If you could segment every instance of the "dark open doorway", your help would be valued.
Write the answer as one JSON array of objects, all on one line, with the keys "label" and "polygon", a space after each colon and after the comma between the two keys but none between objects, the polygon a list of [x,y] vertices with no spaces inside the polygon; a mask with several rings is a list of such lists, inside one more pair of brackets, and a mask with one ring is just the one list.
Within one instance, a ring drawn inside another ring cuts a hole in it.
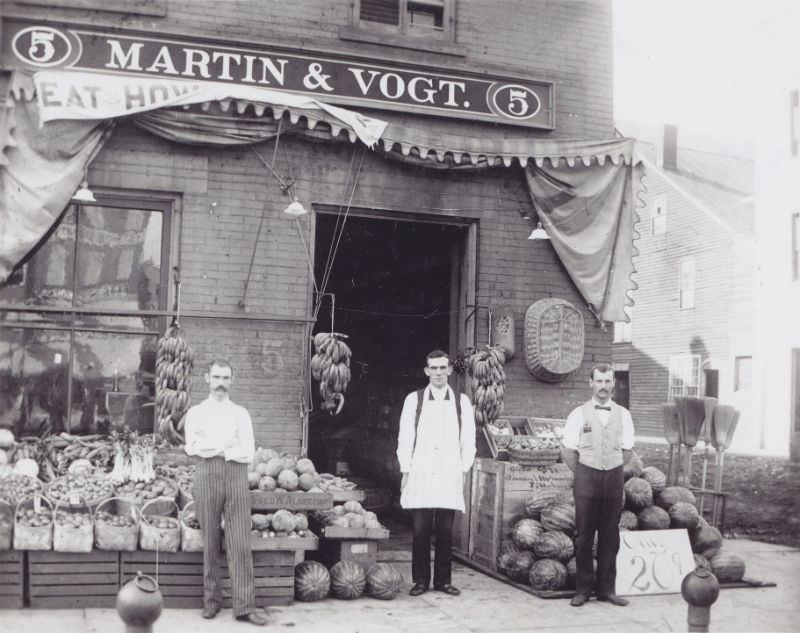
[{"label": "dark open doorway", "polygon": [[[348,335],[348,343],[352,350],[351,368],[352,378],[345,395],[346,401],[341,413],[334,417],[319,409],[315,382],[312,390],[316,406],[309,418],[309,455],[320,470],[345,474],[369,492],[365,504],[378,512],[390,510],[399,485],[400,475],[395,456],[398,423],[405,395],[425,384],[424,367],[426,354],[433,349],[441,348],[452,353],[457,347],[460,297],[460,265],[468,229],[461,223],[444,224],[427,221],[408,221],[351,215],[347,220],[336,247],[335,237],[342,220],[339,216],[322,212],[316,215],[315,276],[319,284],[324,278],[332,242],[336,251],[325,292],[335,294],[334,330]],[[330,298],[324,297],[314,332],[329,329],[331,325]]]}]

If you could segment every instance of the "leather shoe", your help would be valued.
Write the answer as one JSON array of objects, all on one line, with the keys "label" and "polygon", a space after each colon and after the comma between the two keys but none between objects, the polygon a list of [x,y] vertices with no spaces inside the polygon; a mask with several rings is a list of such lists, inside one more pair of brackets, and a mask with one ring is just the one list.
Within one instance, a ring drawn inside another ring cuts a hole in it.
[{"label": "leather shoe", "polygon": [[248,622],[254,625],[259,626],[263,626],[267,625],[267,618],[263,615],[257,612],[251,612],[246,614],[235,617],[237,621]]},{"label": "leather shoe", "polygon": [[570,605],[576,607],[580,607],[584,605],[588,601],[589,597],[588,595],[580,593],[576,593],[571,600]]},{"label": "leather shoe", "polygon": [[204,607],[201,614],[204,619],[212,619],[216,617],[220,610],[220,607],[216,605],[210,605],[205,607]]},{"label": "leather shoe", "polygon": [[435,590],[440,591],[449,595],[453,596],[457,596],[461,593],[459,589],[455,587],[451,584],[445,584],[440,586],[434,587]]},{"label": "leather shoe", "polygon": [[626,599],[616,595],[617,594],[612,594],[602,597],[597,597],[598,601],[606,601],[616,606],[626,606],[630,602]]},{"label": "leather shoe", "polygon": [[421,583],[415,583],[411,589],[408,595],[414,596],[418,596],[428,591],[428,586]]}]

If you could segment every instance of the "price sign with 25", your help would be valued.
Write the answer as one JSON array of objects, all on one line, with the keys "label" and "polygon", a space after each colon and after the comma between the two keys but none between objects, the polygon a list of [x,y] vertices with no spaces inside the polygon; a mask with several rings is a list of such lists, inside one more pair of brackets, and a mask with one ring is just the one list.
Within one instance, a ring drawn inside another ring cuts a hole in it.
[{"label": "price sign with 25", "polygon": [[675,530],[626,531],[620,532],[620,547],[616,562],[617,570],[616,593],[620,595],[636,595],[680,592],[681,582],[686,575],[694,569],[694,560],[686,529],[673,529]]}]

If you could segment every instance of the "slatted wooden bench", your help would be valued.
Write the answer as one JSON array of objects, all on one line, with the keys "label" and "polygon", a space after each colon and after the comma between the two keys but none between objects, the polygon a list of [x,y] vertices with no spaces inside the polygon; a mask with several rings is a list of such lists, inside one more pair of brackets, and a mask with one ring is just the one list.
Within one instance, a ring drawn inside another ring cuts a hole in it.
[{"label": "slatted wooden bench", "polygon": [[66,553],[51,551],[27,551],[27,563],[30,607],[35,608],[73,608],[114,607],[118,590],[120,569],[118,552],[96,550],[88,553]]},{"label": "slatted wooden bench", "polygon": [[[121,552],[121,580],[123,584],[135,577],[137,571],[157,578],[166,608],[202,608],[203,580],[203,552],[159,553],[157,566],[155,552],[147,551]],[[295,551],[253,551],[256,605],[260,607],[292,604],[294,595],[294,577]],[[225,608],[231,608],[231,583],[226,563],[223,558],[221,582]]]},{"label": "slatted wooden bench", "polygon": [[9,551],[0,551],[0,608],[23,608],[24,600],[24,552],[11,550]]}]

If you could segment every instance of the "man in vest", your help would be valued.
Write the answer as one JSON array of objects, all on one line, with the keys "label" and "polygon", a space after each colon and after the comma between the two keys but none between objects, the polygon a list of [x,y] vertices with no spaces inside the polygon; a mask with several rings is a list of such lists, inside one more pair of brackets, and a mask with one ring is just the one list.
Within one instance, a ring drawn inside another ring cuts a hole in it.
[{"label": "man in vest", "polygon": [[425,372],[429,380],[428,386],[406,397],[400,419],[397,454],[402,474],[400,506],[413,512],[412,585],[410,595],[419,596],[429,589],[431,577],[431,536],[435,526],[435,558],[433,578],[433,588],[455,597],[461,593],[451,582],[451,557],[452,525],[455,511],[464,512],[463,476],[471,469],[476,452],[474,412],[468,396],[456,393],[448,386],[448,378],[452,372],[448,354],[440,349],[427,354]]},{"label": "man in vest", "polygon": [[574,485],[577,535],[576,544],[576,593],[571,602],[571,606],[580,607],[588,600],[593,585],[593,544],[597,532],[597,579],[595,588],[597,599],[619,606],[624,606],[629,602],[615,594],[616,558],[620,543],[618,526],[623,504],[623,465],[630,459],[634,441],[634,430],[630,412],[611,400],[614,383],[613,369],[602,363],[592,368],[590,380],[593,398],[569,413],[564,429],[562,454],[564,462],[575,472]]}]

